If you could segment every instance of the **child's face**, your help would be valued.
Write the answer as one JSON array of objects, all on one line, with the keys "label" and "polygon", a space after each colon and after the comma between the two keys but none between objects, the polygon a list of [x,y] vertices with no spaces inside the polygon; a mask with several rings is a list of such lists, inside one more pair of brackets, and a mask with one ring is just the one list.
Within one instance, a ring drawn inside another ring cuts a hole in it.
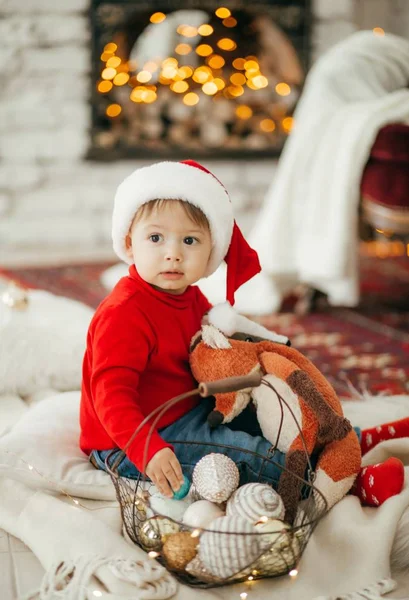
[{"label": "child's face", "polygon": [[212,247],[210,234],[209,230],[198,225],[190,219],[178,200],[167,203],[159,209],[154,208],[150,215],[135,221],[131,228],[128,252],[133,259],[136,269],[141,277],[156,288],[174,294],[181,294],[186,290],[187,286],[196,282],[203,277],[206,271]]}]

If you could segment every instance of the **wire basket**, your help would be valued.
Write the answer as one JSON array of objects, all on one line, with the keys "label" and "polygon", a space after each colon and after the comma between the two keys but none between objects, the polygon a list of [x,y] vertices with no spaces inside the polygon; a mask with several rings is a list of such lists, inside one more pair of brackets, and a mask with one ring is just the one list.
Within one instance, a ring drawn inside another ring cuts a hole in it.
[{"label": "wire basket", "polygon": [[[163,564],[181,582],[193,587],[208,588],[242,581],[286,575],[296,568],[314,528],[328,510],[325,498],[313,483],[315,476],[309,457],[306,477],[302,479],[296,473],[291,474],[302,486],[295,517],[291,526],[283,523],[283,528],[271,531],[250,527],[250,531],[225,531],[215,529],[211,524],[206,528],[195,528],[154,510],[151,505],[153,484],[142,474],[135,480],[118,475],[118,467],[126,455],[126,451],[140,430],[152,419],[152,423],[145,447],[143,464],[146,465],[150,437],[162,415],[172,406],[190,396],[197,395],[207,397],[218,393],[251,388],[265,384],[275,392],[282,408],[284,404],[292,412],[278,391],[258,373],[243,377],[234,377],[209,383],[200,383],[196,389],[171,399],[148,415],[138,427],[123,450],[114,449],[106,458],[105,463],[115,488],[121,511],[125,536]],[[204,454],[225,449],[236,449],[260,459],[261,466],[258,476],[258,482],[271,484],[264,474],[269,463],[277,468],[281,474],[288,469],[273,459],[276,445],[272,447],[267,457],[253,451],[215,443],[203,444],[191,441],[168,443],[203,446]],[[201,560],[200,555],[207,548],[212,555],[214,568],[209,568],[209,564]],[[277,490],[278,480],[272,485]]]}]

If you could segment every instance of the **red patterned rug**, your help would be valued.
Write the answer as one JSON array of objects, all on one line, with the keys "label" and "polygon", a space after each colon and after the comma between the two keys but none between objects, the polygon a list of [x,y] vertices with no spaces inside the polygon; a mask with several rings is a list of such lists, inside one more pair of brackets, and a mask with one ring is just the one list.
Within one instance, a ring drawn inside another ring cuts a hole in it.
[{"label": "red patterned rug", "polygon": [[[290,299],[286,302],[282,313],[261,319],[263,324],[289,336],[294,346],[304,352],[328,378],[342,396],[350,394],[350,384],[360,391],[367,390],[371,393],[405,394],[409,393],[409,259],[405,257],[383,259],[364,256],[361,260],[361,280],[362,300],[358,309],[339,309],[320,304],[318,311],[301,317],[290,311],[294,303]],[[0,270],[0,274],[16,280],[29,287],[44,289],[54,293],[75,299],[94,307],[103,299],[107,292],[100,282],[100,274],[113,263],[87,264],[59,267]]]}]

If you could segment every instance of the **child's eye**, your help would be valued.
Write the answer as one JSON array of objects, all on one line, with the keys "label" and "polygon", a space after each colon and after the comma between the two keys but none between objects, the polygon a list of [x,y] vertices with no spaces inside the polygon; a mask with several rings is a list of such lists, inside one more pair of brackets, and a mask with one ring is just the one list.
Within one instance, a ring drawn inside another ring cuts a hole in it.
[{"label": "child's eye", "polygon": [[192,245],[198,243],[198,239],[190,236],[184,238],[184,243],[188,245]]},{"label": "child's eye", "polygon": [[153,234],[149,236],[149,238],[152,242],[157,243],[164,237],[159,234]]}]

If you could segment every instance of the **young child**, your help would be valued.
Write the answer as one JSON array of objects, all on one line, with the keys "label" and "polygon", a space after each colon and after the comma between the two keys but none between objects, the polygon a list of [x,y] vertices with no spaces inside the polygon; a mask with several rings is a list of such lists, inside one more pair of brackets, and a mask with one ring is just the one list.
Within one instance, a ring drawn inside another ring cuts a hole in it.
[{"label": "young child", "polygon": [[[112,448],[123,448],[144,418],[169,399],[197,387],[189,366],[189,345],[211,305],[194,283],[215,271],[224,258],[227,264],[227,298],[233,305],[235,290],[261,270],[257,255],[247,244],[234,220],[231,202],[226,190],[216,177],[202,166],[192,161],[159,163],[135,171],[119,186],[115,199],[112,231],[114,248],[119,257],[130,264],[129,276],[122,278],[96,311],[89,329],[84,360],[80,420],[81,428],[80,445],[96,467],[105,468],[105,457]],[[194,398],[176,404],[164,414],[149,442],[145,472],[162,493],[170,497],[183,481],[182,470],[188,477],[201,456],[216,449],[204,446],[207,442],[229,444],[266,454],[271,446],[264,438],[224,427],[211,430],[205,421],[212,403]],[[120,475],[135,477],[144,470],[143,457],[150,426],[149,422],[133,442],[119,468]],[[257,472],[258,465],[249,465],[249,454],[231,450],[231,457],[245,470]],[[284,342],[288,339],[269,332],[271,339]],[[197,447],[181,444],[183,440],[201,442]]]},{"label": "young child", "polygon": [[[106,469],[105,459],[114,448],[123,449],[135,430],[150,413],[171,398],[197,387],[189,366],[189,345],[211,305],[194,283],[214,272],[224,259],[227,264],[227,299],[232,305],[237,288],[261,270],[257,255],[248,245],[235,222],[228,192],[212,173],[194,161],[158,163],[135,171],[119,186],[115,197],[112,232],[114,248],[119,257],[130,265],[129,275],[123,278],[97,309],[89,328],[84,360],[80,418],[80,446],[96,468]],[[145,466],[144,454],[151,422],[145,425],[127,450],[127,455],[117,468],[120,475],[134,479],[144,472],[164,495],[171,497],[183,483],[183,473],[190,477],[194,467],[203,455],[218,451],[229,455],[238,466],[242,482],[257,481],[263,461],[251,455],[251,450],[265,457],[272,448],[248,410],[231,426],[208,427],[207,416],[214,406],[211,399],[190,398],[175,405],[162,416],[149,441]],[[279,467],[264,462],[263,478],[276,484],[281,472]],[[265,330],[269,339],[285,343],[287,338]],[[276,451],[273,459],[284,466],[286,456]]]}]

